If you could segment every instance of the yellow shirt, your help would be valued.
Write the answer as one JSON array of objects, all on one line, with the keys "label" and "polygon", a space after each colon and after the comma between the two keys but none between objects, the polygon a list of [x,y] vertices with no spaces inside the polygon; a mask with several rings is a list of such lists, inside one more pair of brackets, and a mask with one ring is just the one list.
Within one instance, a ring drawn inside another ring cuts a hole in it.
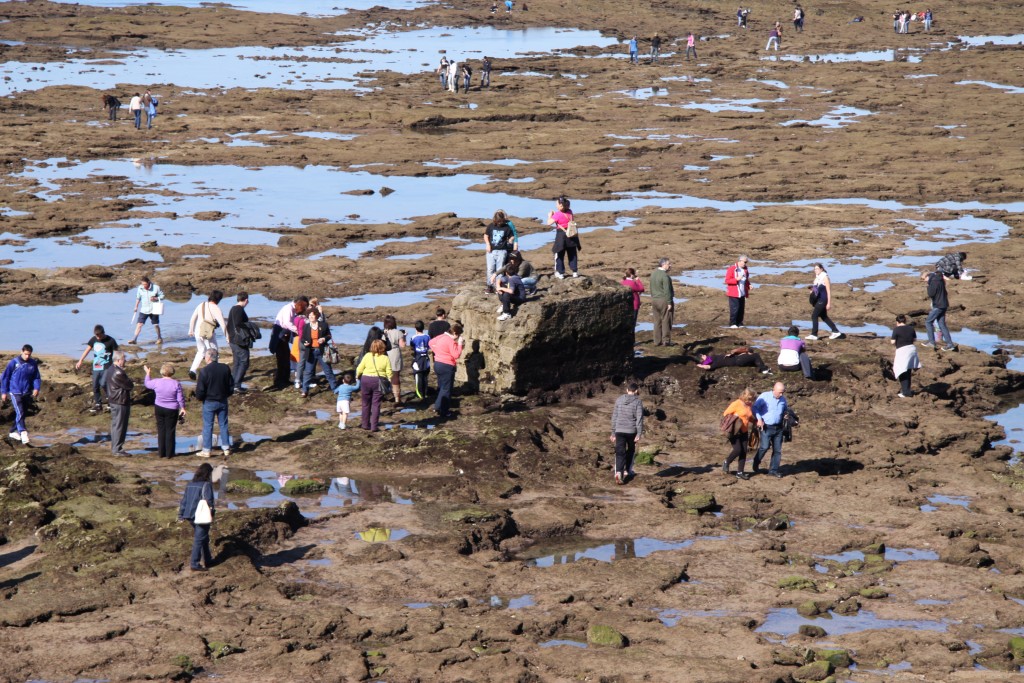
[{"label": "yellow shirt", "polygon": [[387,379],[391,377],[392,371],[389,359],[386,354],[376,355],[367,352],[362,358],[356,371],[356,377],[358,378],[364,375],[380,377]]}]

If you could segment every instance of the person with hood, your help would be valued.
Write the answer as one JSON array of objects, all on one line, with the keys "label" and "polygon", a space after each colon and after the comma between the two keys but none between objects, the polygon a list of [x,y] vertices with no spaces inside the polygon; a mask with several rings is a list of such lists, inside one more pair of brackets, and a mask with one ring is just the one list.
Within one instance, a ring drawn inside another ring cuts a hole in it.
[{"label": "person with hood", "polygon": [[33,398],[38,397],[41,386],[41,377],[38,367],[38,360],[32,357],[33,349],[31,345],[26,344],[22,347],[21,354],[9,361],[0,378],[0,403],[4,402],[9,396],[14,410],[14,424],[8,438],[15,440],[20,440],[23,445],[29,445],[29,437],[25,421],[25,401],[30,392]]},{"label": "person with hood", "polygon": [[633,477],[633,463],[636,446],[643,434],[643,404],[638,395],[639,385],[635,382],[629,382],[626,387],[626,393],[618,397],[612,411],[610,441],[615,444],[615,459],[614,476],[616,484],[621,485]]}]

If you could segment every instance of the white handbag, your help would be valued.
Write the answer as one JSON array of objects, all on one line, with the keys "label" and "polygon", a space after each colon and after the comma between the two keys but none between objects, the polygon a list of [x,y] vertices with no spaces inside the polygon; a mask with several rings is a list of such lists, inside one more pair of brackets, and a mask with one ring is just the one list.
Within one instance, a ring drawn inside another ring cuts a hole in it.
[{"label": "white handbag", "polygon": [[209,505],[205,499],[201,499],[197,506],[193,521],[195,524],[200,525],[212,524],[212,512]]},{"label": "white handbag", "polygon": [[162,301],[152,302],[151,309],[151,313],[158,316],[163,314],[164,310],[164,302]]}]

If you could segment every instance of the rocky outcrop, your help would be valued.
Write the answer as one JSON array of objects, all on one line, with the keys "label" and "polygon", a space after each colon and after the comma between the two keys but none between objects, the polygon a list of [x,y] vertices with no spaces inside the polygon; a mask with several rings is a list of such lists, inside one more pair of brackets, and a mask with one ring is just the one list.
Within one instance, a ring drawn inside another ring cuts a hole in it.
[{"label": "rocky outcrop", "polygon": [[499,300],[476,286],[463,289],[454,299],[450,319],[462,321],[467,345],[457,371],[457,379],[489,392],[525,394],[532,389],[550,389],[562,384],[627,373],[630,367],[634,343],[632,292],[613,281],[603,277],[582,277],[563,280],[542,280],[536,295],[531,295],[510,320],[498,321]]}]

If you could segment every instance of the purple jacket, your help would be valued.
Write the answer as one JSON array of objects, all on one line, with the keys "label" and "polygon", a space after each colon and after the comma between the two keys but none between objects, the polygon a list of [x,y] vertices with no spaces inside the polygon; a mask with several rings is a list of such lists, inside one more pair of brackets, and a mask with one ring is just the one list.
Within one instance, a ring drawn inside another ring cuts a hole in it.
[{"label": "purple jacket", "polygon": [[166,377],[161,377],[154,380],[146,376],[145,383],[145,388],[155,391],[155,405],[169,409],[176,409],[183,410],[185,407],[183,391],[180,382],[172,378]]}]

